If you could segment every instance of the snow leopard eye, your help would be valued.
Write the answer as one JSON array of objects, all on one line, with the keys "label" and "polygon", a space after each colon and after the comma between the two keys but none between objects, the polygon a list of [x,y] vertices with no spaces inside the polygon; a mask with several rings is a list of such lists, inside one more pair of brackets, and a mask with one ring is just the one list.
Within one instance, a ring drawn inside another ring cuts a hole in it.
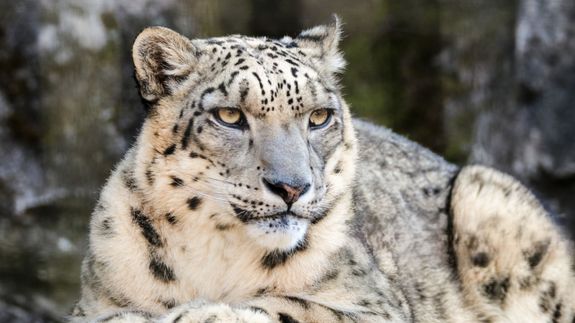
[{"label": "snow leopard eye", "polygon": [[215,109],[214,114],[215,118],[222,124],[225,126],[232,127],[241,128],[245,127],[246,123],[245,118],[243,114],[239,109],[235,108],[231,108],[225,107],[227,108],[219,108]]},{"label": "snow leopard eye", "polygon": [[318,109],[312,112],[309,119],[309,125],[311,129],[319,129],[327,125],[331,119],[333,113],[332,110],[323,108],[324,109]]}]

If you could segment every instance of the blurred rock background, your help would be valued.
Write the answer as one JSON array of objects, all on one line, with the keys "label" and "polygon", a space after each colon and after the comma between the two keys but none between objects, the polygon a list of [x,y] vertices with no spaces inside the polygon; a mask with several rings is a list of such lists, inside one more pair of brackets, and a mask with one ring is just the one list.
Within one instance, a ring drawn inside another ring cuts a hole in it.
[{"label": "blurred rock background", "polygon": [[85,247],[89,215],[106,177],[134,139],[143,116],[132,75],[130,48],[136,34],[147,25],[165,25],[193,38],[235,33],[272,36],[295,35],[303,28],[330,21],[331,13],[338,13],[344,19],[346,36],[342,46],[350,65],[343,79],[347,98],[357,116],[385,125],[459,164],[484,163],[513,174],[537,192],[558,220],[575,232],[575,12],[575,2],[568,0],[511,0],[507,1],[411,0],[278,0],[182,0],[130,0],[0,0],[0,322],[61,322],[79,293],[79,264]]}]

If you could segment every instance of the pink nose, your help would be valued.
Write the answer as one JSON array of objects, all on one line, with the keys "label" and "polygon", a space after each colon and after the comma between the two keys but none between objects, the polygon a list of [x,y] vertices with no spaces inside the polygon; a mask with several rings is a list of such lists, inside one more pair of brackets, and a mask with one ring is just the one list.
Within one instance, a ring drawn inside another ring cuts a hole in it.
[{"label": "pink nose", "polygon": [[290,205],[294,203],[298,200],[301,195],[305,194],[310,187],[310,184],[306,183],[302,185],[293,186],[295,185],[289,185],[283,182],[275,182],[264,179],[264,183],[267,188],[273,193],[279,196],[283,199],[286,204]]}]

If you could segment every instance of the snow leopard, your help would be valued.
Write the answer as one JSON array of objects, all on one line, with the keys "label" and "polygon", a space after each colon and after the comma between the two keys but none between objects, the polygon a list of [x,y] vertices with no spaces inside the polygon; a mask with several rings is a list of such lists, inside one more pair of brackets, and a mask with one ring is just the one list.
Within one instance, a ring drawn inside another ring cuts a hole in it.
[{"label": "snow leopard", "polygon": [[529,190],[510,176],[480,165],[456,167],[430,151],[382,127],[352,118],[338,81],[346,63],[339,48],[341,25],[337,17],[333,23],[305,30],[297,36],[278,39],[237,35],[193,40],[165,27],[147,27],[135,40],[132,51],[136,80],[148,113],[135,143],[116,167],[104,187],[91,218],[88,251],[82,264],[82,294],[69,319],[74,322],[543,322],[574,322],[573,260],[570,241]]}]

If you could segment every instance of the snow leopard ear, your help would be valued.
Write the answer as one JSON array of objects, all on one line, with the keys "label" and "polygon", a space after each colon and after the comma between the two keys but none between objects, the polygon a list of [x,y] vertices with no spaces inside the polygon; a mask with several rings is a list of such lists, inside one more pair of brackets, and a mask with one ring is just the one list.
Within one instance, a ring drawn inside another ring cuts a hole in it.
[{"label": "snow leopard ear", "polygon": [[144,30],[137,36],[132,49],[132,55],[135,68],[135,75],[139,85],[140,93],[143,99],[148,102],[153,102],[166,95],[170,95],[177,86],[186,79],[193,69],[197,62],[196,51],[191,41],[187,38],[170,29],[163,27],[149,27]]},{"label": "snow leopard ear", "polygon": [[341,20],[334,14],[332,23],[328,25],[321,25],[301,32],[295,39],[296,42],[300,48],[311,52],[312,58],[320,69],[331,74],[336,73],[340,73],[345,67],[346,63],[339,49],[339,43],[341,39],[342,30],[341,29]]}]

